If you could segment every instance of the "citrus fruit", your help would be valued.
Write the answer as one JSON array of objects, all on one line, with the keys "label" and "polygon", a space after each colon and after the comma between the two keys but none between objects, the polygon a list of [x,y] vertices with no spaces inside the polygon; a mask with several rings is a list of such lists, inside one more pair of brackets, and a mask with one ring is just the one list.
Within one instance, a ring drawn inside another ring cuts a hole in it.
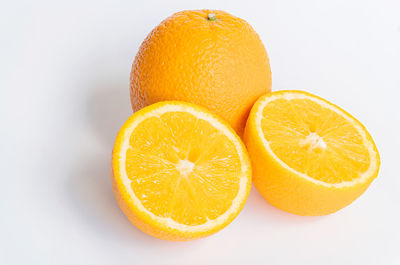
[{"label": "citrus fruit", "polygon": [[255,101],[262,95],[270,91],[271,87],[271,72],[267,53],[258,35],[247,22],[222,11],[212,10],[194,10],[178,12],[166,19],[150,33],[141,45],[133,63],[130,80],[130,89],[132,108],[136,111],[146,106],[160,101],[173,100],[179,100],[194,103],[202,106],[219,115],[227,121],[240,136],[243,132],[248,114]]},{"label": "citrus fruit", "polygon": [[277,91],[261,97],[252,108],[246,127],[244,139],[253,165],[253,183],[257,189],[269,203],[288,212],[300,215],[323,215],[332,213],[348,205],[363,193],[378,174],[380,163],[378,151],[370,135],[362,124],[349,114],[340,108],[325,100],[308,93],[297,91]]},{"label": "citrus fruit", "polygon": [[133,224],[145,232],[159,238],[171,240],[187,240],[207,236],[225,227],[236,217],[244,205],[251,187],[251,167],[247,152],[241,140],[225,121],[203,108],[192,104],[181,102],[168,101],[154,104],[144,108],[131,116],[120,130],[116,138],[112,158],[112,179],[114,191],[120,207]]}]

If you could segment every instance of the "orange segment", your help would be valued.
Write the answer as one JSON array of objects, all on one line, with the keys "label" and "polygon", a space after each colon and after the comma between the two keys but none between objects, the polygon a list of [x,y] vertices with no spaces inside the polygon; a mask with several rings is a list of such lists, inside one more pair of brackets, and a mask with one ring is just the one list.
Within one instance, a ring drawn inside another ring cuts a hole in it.
[{"label": "orange segment", "polygon": [[254,182],[257,188],[267,200],[278,207],[293,213],[304,215],[318,215],[330,213],[344,207],[360,195],[377,175],[380,163],[378,152],[371,137],[362,124],[350,115],[338,107],[316,96],[301,91],[278,91],[262,97],[257,101],[252,110],[247,124],[245,141],[252,159],[254,171]]},{"label": "orange segment", "polygon": [[[147,107],[133,115],[125,124],[117,137],[113,155],[113,177],[117,185],[115,191],[118,199],[125,202],[121,207],[131,220],[135,224],[144,231],[161,238],[182,240],[204,236],[219,230],[233,220],[243,206],[248,194],[250,185],[250,164],[244,147],[237,135],[220,119],[204,109],[191,104],[180,102],[164,102]],[[144,225],[151,226],[150,230]]]}]

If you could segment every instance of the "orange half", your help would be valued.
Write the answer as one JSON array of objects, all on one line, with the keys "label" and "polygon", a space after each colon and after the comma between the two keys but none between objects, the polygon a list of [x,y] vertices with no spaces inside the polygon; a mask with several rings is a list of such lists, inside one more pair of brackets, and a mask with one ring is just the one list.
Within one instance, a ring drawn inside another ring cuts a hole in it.
[{"label": "orange half", "polygon": [[244,139],[251,158],[254,172],[253,177],[254,184],[267,201],[279,208],[292,213],[302,215],[325,215],[336,211],[348,205],[363,193],[372,181],[378,174],[380,163],[379,153],[370,135],[364,126],[348,113],[332,103],[311,94],[299,91],[277,91],[262,97],[256,102],[251,111],[246,127]]},{"label": "orange half", "polygon": [[114,147],[112,161],[112,177],[115,195],[120,206],[132,223],[145,232],[159,238],[171,240],[187,240],[206,236],[223,228],[235,218],[243,207],[249,193],[251,182],[251,168],[247,152],[241,140],[225,121],[203,108],[189,103],[169,101],[151,105],[137,112],[128,119],[119,132]]}]

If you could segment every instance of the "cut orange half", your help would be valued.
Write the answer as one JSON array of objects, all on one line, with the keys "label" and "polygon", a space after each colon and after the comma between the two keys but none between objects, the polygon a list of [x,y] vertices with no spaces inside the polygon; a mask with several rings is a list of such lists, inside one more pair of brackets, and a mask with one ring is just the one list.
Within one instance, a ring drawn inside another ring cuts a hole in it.
[{"label": "cut orange half", "polygon": [[275,206],[289,212],[300,215],[323,215],[335,212],[349,204],[362,194],[378,174],[380,163],[378,151],[370,135],[362,124],[344,110],[325,100],[311,94],[299,91],[277,91],[261,97],[252,108],[246,127],[244,139],[253,165],[253,183],[266,200]]},{"label": "cut orange half", "polygon": [[112,178],[115,195],[121,208],[133,224],[145,232],[159,238],[171,240],[187,240],[207,236],[225,227],[238,215],[245,203],[251,187],[251,167],[247,152],[241,140],[225,121],[203,108],[189,103],[168,101],[151,105],[137,112],[128,119],[119,132],[114,147],[112,161]]}]

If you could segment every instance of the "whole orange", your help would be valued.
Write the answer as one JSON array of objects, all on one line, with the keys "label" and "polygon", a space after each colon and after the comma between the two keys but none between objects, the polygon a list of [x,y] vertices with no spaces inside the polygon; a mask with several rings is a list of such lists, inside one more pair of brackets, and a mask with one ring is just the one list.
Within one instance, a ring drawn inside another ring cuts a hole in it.
[{"label": "whole orange", "polygon": [[168,100],[179,100],[201,105],[225,119],[239,135],[242,135],[248,114],[255,101],[262,95],[271,90],[271,71],[267,53],[258,35],[246,21],[222,11],[212,10],[193,10],[179,12],[166,19],[149,34],[141,45],[133,63],[130,81],[131,104],[134,111],[156,102]]}]

